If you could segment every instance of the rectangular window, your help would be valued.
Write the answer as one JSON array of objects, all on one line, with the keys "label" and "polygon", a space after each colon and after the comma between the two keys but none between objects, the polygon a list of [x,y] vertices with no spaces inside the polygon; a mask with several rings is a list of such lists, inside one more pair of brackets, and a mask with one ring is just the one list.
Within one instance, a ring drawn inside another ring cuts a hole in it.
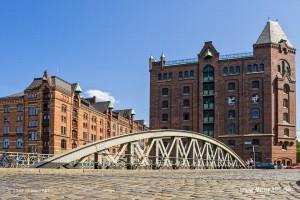
[{"label": "rectangular window", "polygon": [[162,88],[162,95],[164,96],[168,96],[169,91],[168,88]]},{"label": "rectangular window", "polygon": [[190,107],[190,100],[188,99],[184,99],[183,102],[183,107],[187,108]]},{"label": "rectangular window", "polygon": [[162,114],[162,121],[166,122],[167,120],[168,122],[168,114]]},{"label": "rectangular window", "polygon": [[6,105],[4,107],[4,113],[9,113],[10,111],[10,106]]},{"label": "rectangular window", "polygon": [[168,107],[168,102],[169,101],[166,100],[162,101],[161,106],[162,109],[167,109]]},{"label": "rectangular window", "polygon": [[29,107],[29,116],[34,116],[38,115],[38,109],[35,107]]},{"label": "rectangular window", "polygon": [[17,132],[18,134],[23,133],[23,126],[17,126]]},{"label": "rectangular window", "polygon": [[61,108],[61,112],[66,113],[67,113],[67,106],[63,104]]},{"label": "rectangular window", "polygon": [[18,104],[17,107],[17,112],[23,112],[24,108],[22,104]]},{"label": "rectangular window", "polygon": [[252,81],[252,89],[259,89],[259,81]]},{"label": "rectangular window", "polygon": [[28,135],[28,140],[33,141],[38,140],[38,136],[37,132],[29,132]]},{"label": "rectangular window", "polygon": [[4,126],[3,129],[3,134],[5,135],[9,134],[10,130],[10,127],[8,126]]},{"label": "rectangular window", "polygon": [[38,121],[36,120],[32,120],[34,121],[29,121],[29,127],[37,127],[38,125]]},{"label": "rectangular window", "polygon": [[183,114],[183,120],[186,121],[190,120],[190,116],[188,112],[184,113]]},{"label": "rectangular window", "polygon": [[8,115],[4,115],[3,118],[4,122],[9,122],[10,121],[10,117]]},{"label": "rectangular window", "polygon": [[228,91],[235,91],[236,90],[236,86],[234,82],[230,82],[232,83],[228,83]]},{"label": "rectangular window", "polygon": [[251,115],[252,113],[252,118],[259,118],[260,116],[260,110],[257,108],[253,108],[255,109],[252,109]]},{"label": "rectangular window", "polygon": [[66,127],[62,126],[61,127],[61,133],[62,135],[66,135],[67,134],[67,130]]},{"label": "rectangular window", "polygon": [[188,86],[184,86],[183,89],[183,94],[185,95],[189,95],[190,93],[190,87]]},{"label": "rectangular window", "polygon": [[15,120],[19,121],[23,121],[23,115],[17,115],[17,119]]},{"label": "rectangular window", "polygon": [[229,110],[228,113],[228,118],[230,119],[234,119],[236,117],[236,113],[235,110]]}]

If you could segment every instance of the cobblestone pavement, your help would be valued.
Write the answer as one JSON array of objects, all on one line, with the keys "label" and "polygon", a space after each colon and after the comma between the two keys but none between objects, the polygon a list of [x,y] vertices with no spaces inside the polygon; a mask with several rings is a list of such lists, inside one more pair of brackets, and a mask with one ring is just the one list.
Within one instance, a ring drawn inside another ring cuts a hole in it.
[{"label": "cobblestone pavement", "polygon": [[35,199],[39,200],[44,199],[119,199],[117,200],[126,199],[271,199],[275,200],[284,199],[300,199],[300,183],[295,183],[300,180],[300,170],[176,170],[146,171],[98,170],[75,170],[17,169],[0,169],[0,199]]}]

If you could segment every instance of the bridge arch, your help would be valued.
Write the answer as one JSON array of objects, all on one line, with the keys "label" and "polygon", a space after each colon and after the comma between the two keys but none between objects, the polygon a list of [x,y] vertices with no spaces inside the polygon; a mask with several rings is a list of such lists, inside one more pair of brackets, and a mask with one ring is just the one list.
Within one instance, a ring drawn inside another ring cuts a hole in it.
[{"label": "bridge arch", "polygon": [[75,167],[85,159],[94,155],[95,163],[109,167],[109,165],[115,166],[122,163],[128,166],[157,167],[174,167],[179,168],[183,167],[192,168],[245,168],[245,162],[229,147],[223,143],[215,139],[202,134],[188,131],[174,130],[151,130],[153,131],[138,132],[114,137],[88,144],[61,154],[56,155],[37,164],[33,167],[40,168],[46,168]]}]

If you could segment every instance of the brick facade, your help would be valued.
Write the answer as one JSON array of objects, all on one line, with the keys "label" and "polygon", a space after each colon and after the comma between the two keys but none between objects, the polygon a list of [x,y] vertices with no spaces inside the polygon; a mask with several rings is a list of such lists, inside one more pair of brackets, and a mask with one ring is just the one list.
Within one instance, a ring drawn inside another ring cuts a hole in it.
[{"label": "brick facade", "polygon": [[267,162],[288,164],[296,161],[296,95],[295,50],[287,39],[278,23],[269,21],[259,39],[253,46],[253,52],[241,54],[221,56],[210,41],[205,43],[197,58],[173,61],[167,61],[163,54],[159,60],[149,57],[150,79],[150,129],[184,129],[202,133],[216,138],[233,148],[243,159],[248,160],[253,158],[253,147],[255,152],[257,162]]},{"label": "brick facade", "polygon": [[32,83],[21,93],[14,95],[0,98],[0,147],[1,151],[19,152],[31,152],[55,154],[78,147],[90,142],[128,133],[146,130],[147,128],[144,124],[143,120],[134,120],[135,113],[132,109],[118,110],[114,110],[110,102],[96,102],[96,97],[85,99],[80,96],[81,89],[78,84],[71,84],[56,76],[49,76],[46,71],[43,77],[34,79]]}]

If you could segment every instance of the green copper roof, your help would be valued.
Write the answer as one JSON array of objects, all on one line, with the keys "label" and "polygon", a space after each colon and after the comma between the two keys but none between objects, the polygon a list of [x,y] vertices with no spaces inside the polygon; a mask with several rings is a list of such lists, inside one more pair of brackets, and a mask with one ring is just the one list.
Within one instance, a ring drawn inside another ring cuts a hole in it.
[{"label": "green copper roof", "polygon": [[109,109],[113,109],[114,107],[112,102],[110,100],[108,107]]},{"label": "green copper roof", "polygon": [[82,90],[79,84],[80,83],[76,83],[75,90],[75,92],[80,93],[82,92]]},{"label": "green copper roof", "polygon": [[212,54],[209,49],[208,49],[206,53],[205,54],[204,58],[207,59],[214,57],[212,55]]},{"label": "green copper roof", "polygon": [[132,108],[131,115],[136,115],[136,113]]}]

